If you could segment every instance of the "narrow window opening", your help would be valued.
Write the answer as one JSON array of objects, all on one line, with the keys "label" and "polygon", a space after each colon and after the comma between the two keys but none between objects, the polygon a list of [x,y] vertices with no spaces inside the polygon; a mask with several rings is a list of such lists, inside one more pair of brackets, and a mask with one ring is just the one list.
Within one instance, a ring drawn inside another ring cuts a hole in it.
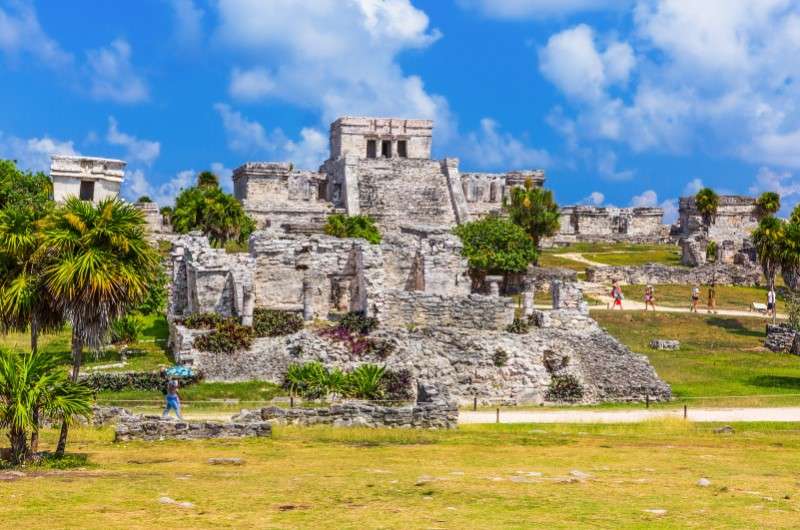
[{"label": "narrow window opening", "polygon": [[391,158],[392,154],[391,141],[387,140],[383,140],[385,141],[382,141],[381,151],[382,157],[387,158]]},{"label": "narrow window opening", "polygon": [[373,159],[376,158],[377,154],[377,144],[376,140],[367,140],[367,158]]},{"label": "narrow window opening", "polygon": [[81,200],[88,201],[94,201],[94,181],[81,181],[80,185],[80,189],[79,196]]},{"label": "narrow window opening", "polygon": [[407,142],[404,140],[399,140],[397,144],[397,148],[398,156],[402,158],[407,158]]}]

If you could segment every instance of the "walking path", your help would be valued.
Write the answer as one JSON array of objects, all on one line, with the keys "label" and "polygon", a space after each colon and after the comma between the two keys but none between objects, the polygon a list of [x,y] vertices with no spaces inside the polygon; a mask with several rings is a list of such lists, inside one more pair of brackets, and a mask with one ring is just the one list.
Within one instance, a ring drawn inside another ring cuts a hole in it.
[{"label": "walking path", "polygon": [[[500,409],[500,423],[634,423],[665,418],[683,418],[683,408],[678,409],[647,409],[625,410],[569,410],[547,411],[529,411]],[[688,408],[687,417],[688,421],[705,422],[800,422],[800,407],[776,407],[773,408]],[[459,411],[459,424],[485,424],[497,422],[497,411]]]}]

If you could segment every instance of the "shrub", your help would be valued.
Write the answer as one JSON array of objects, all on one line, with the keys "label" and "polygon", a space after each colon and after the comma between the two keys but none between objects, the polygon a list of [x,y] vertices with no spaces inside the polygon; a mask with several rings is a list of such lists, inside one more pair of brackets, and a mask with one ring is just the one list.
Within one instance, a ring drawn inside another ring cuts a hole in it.
[{"label": "shrub", "polygon": [[145,195],[140,197],[139,197],[136,202],[139,203],[151,203],[153,202],[151,198],[149,196]]},{"label": "shrub", "polygon": [[572,375],[562,375],[558,376],[553,376],[545,397],[546,401],[574,402],[579,401],[583,396],[583,388],[579,381]]},{"label": "shrub", "polygon": [[253,329],[256,337],[267,337],[282,336],[292,334],[302,330],[304,326],[304,322],[301,316],[294,312],[259,308],[254,310],[253,317]]},{"label": "shrub", "polygon": [[141,319],[134,315],[125,315],[112,322],[110,329],[110,339],[113,344],[130,343],[137,342],[144,329],[144,325]]},{"label": "shrub", "polygon": [[494,216],[457,226],[452,232],[461,239],[463,245],[462,255],[468,259],[468,264],[474,275],[499,274],[525,271],[530,263],[536,262],[537,252],[533,239],[522,228],[507,220]]},{"label": "shrub", "polygon": [[326,234],[336,237],[343,238],[361,238],[365,239],[372,244],[379,244],[381,241],[381,235],[374,221],[371,217],[363,215],[358,215],[350,216],[343,214],[334,214],[327,217],[324,229]]},{"label": "shrub", "polygon": [[[161,372],[95,372],[81,376],[80,381],[96,392],[108,391],[115,392],[126,390],[163,391],[170,377]],[[182,386],[186,386],[202,381],[202,376],[196,373],[188,377],[177,378]]]},{"label": "shrub", "polygon": [[[162,267],[160,266],[153,282],[149,286],[145,299],[137,306],[136,310],[142,314],[147,315],[157,313],[163,313],[166,308],[168,295],[167,290],[168,278]],[[159,241],[159,246],[162,244]]]},{"label": "shrub", "polygon": [[347,379],[348,389],[347,394],[352,397],[363,399],[379,399],[383,397],[384,389],[382,382],[386,369],[383,367],[372,364],[363,364],[348,374]]},{"label": "shrub", "polygon": [[194,339],[193,346],[199,350],[217,353],[226,353],[230,354],[247,349],[252,345],[253,331],[251,327],[243,326],[231,320],[227,320],[218,326],[217,329],[206,334],[199,336]]},{"label": "shrub", "polygon": [[506,331],[510,333],[521,334],[525,334],[529,332],[530,323],[528,319],[523,319],[515,317],[512,323],[506,327]]},{"label": "shrub", "polygon": [[373,331],[378,326],[378,320],[373,317],[368,317],[360,312],[348,312],[339,322],[339,326],[353,333],[357,333],[361,335],[366,335]]},{"label": "shrub", "polygon": [[214,329],[221,325],[224,319],[217,313],[194,313],[183,319],[183,325],[191,329]]},{"label": "shrub", "polygon": [[382,381],[384,396],[387,400],[403,402],[411,400],[414,396],[413,391],[413,378],[410,371],[405,368],[400,370],[385,370]]},{"label": "shrub", "polygon": [[492,358],[493,364],[497,367],[502,367],[506,365],[508,360],[508,354],[504,349],[499,348],[495,350]]}]

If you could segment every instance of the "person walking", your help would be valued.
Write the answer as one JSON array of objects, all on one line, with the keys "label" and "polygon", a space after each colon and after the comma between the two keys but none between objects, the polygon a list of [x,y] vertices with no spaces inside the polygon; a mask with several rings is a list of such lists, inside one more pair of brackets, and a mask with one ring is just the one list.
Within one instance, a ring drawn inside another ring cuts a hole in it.
[{"label": "person walking", "polygon": [[776,300],[776,294],[773,287],[771,287],[767,295],[767,312],[768,316],[775,317],[777,313]]},{"label": "person walking", "polygon": [[169,414],[170,410],[174,410],[176,416],[179,420],[183,420],[180,409],[180,398],[178,392],[178,383],[176,379],[171,379],[167,382],[166,395],[166,405],[161,418],[167,418]]},{"label": "person walking", "polygon": [[653,311],[657,311],[656,310],[654,303],[655,298],[654,293],[654,289],[652,285],[647,285],[644,292],[644,300],[645,306],[644,310],[647,311],[648,309],[648,305],[651,307]]},{"label": "person walking", "polygon": [[717,313],[716,308],[716,284],[712,281],[709,287],[708,292],[708,312],[709,314],[713,312],[715,314]]},{"label": "person walking", "polygon": [[615,281],[612,286],[611,296],[613,300],[613,305],[612,310],[617,307],[621,310],[623,310],[622,301],[624,297],[621,289],[617,281]]},{"label": "person walking", "polygon": [[697,306],[699,302],[700,291],[699,286],[695,285],[692,289],[691,294],[691,303],[690,312],[697,313]]}]

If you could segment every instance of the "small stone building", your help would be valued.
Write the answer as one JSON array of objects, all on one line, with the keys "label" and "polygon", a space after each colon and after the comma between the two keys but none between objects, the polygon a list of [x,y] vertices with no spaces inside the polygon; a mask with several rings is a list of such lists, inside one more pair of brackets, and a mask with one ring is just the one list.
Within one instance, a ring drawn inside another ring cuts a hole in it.
[{"label": "small stone building", "polygon": [[126,163],[120,160],[90,157],[54,155],[51,159],[50,175],[53,183],[54,200],[62,202],[71,196],[96,203],[108,197],[118,196],[123,179]]},{"label": "small stone building", "polygon": [[646,207],[624,208],[587,206],[577,205],[560,208],[560,227],[558,233],[551,240],[552,244],[565,244],[577,242],[614,242],[657,243],[668,242],[670,238],[668,225],[663,224],[664,209],[654,207]]},{"label": "small stone building", "polygon": [[717,213],[707,226],[696,206],[695,197],[681,197],[679,205],[679,217],[676,229],[682,249],[682,261],[684,265],[697,266],[705,264],[707,245],[712,241],[717,244],[719,262],[729,264],[734,263],[743,264],[755,261],[755,252],[750,241],[751,232],[758,226],[759,218],[755,197],[724,195],[719,197],[720,200]]}]

